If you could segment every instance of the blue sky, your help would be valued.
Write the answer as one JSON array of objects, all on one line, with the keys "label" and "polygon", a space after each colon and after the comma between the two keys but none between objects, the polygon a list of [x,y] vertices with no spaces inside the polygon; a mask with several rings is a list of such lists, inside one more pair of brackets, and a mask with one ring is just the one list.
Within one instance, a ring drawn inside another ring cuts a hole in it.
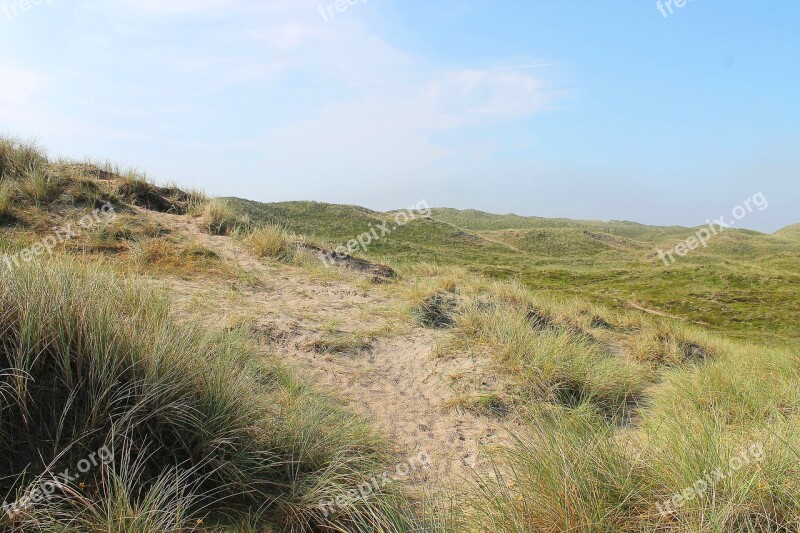
[{"label": "blue sky", "polygon": [[635,220],[643,223],[697,225],[726,213],[761,190],[770,203],[769,209],[750,214],[742,225],[768,232],[800,220],[800,1],[694,0],[659,11],[654,0],[405,0],[344,0],[342,12],[329,0],[37,0],[36,5],[0,0],[0,132],[39,140],[53,154],[111,160],[146,171],[153,179],[202,188],[215,195],[232,195],[262,201],[315,200],[389,209],[406,207],[424,199],[433,205],[552,217]]}]

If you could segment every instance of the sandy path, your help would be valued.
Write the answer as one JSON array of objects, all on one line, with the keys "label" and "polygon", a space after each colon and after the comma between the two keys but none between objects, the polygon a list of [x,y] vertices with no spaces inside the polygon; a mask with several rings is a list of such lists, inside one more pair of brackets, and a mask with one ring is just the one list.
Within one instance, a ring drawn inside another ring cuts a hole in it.
[{"label": "sandy path", "polygon": [[410,335],[381,341],[369,351],[355,356],[335,356],[292,350],[285,352],[311,375],[313,382],[332,393],[376,425],[398,448],[399,453],[412,454],[424,452],[431,456],[433,481],[453,480],[470,475],[470,468],[482,470],[488,467],[486,459],[481,453],[481,447],[498,443],[506,437],[506,428],[500,421],[445,407],[454,394],[451,385],[453,377],[481,373],[479,362],[466,357],[444,359],[430,357],[434,341],[433,335],[426,331],[415,331]]},{"label": "sandy path", "polygon": [[[213,320],[218,322],[233,313],[246,313],[254,322],[254,332],[262,334],[266,351],[271,351],[319,389],[338,399],[347,407],[360,414],[385,434],[400,459],[425,452],[430,456],[432,467],[418,482],[437,485],[472,476],[471,470],[486,471],[490,466],[480,448],[509,441],[509,432],[518,429],[508,422],[446,407],[454,395],[453,383],[497,380],[488,369],[488,362],[464,354],[446,358],[432,357],[436,334],[429,330],[414,327],[408,335],[377,339],[370,348],[355,355],[337,355],[318,353],[309,348],[309,341],[320,338],[320,323],[334,320],[350,331],[373,328],[385,319],[369,316],[369,308],[386,302],[385,293],[356,287],[344,280],[320,280],[302,276],[302,272],[255,259],[229,237],[212,236],[202,233],[192,219],[171,215],[158,215],[167,226],[184,233],[259,279],[260,283],[244,290],[245,308],[229,305],[222,297],[214,296]],[[195,296],[215,290],[204,280],[173,280],[170,288],[177,308],[190,309]]]}]

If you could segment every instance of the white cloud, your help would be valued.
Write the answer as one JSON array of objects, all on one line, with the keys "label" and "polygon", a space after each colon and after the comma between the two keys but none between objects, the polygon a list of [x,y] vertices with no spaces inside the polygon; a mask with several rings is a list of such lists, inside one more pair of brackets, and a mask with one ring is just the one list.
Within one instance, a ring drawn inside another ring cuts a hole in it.
[{"label": "white cloud", "polygon": [[28,131],[37,126],[44,125],[45,119],[42,104],[53,83],[52,78],[41,72],[20,66],[9,59],[0,57],[0,118],[3,123]]},{"label": "white cloud", "polygon": [[560,97],[558,92],[547,88],[539,79],[528,75],[491,70],[445,71],[430,82],[431,90],[435,92],[442,110],[460,118],[463,125],[479,123],[495,120],[511,120],[535,114],[542,111],[555,104]]},{"label": "white cloud", "polygon": [[45,92],[50,87],[52,82],[49,76],[41,72],[20,66],[8,59],[0,57],[0,104],[12,105],[29,103]]},{"label": "white cloud", "polygon": [[471,161],[482,166],[491,155],[503,147],[502,143],[494,142],[451,145],[445,139],[463,128],[474,128],[496,124],[537,113],[553,102],[537,79],[517,74],[497,74],[491,71],[461,71],[434,73],[424,76],[412,68],[411,71],[382,79],[379,89],[374,81],[365,92],[353,91],[349,101],[328,104],[314,117],[276,130],[265,140],[262,166],[277,176],[294,176],[292,180],[268,192],[284,198],[328,198],[342,202],[359,202],[375,205],[376,199],[392,197],[412,202],[415,190],[442,190],[431,182],[449,182],[452,173],[439,171],[442,161],[457,161],[460,166],[469,167]]},{"label": "white cloud", "polygon": [[202,13],[241,9],[244,4],[238,0],[122,0],[131,7],[145,11],[164,14],[175,14]]},{"label": "white cloud", "polygon": [[[82,57],[81,71],[61,70],[62,79],[51,80],[32,71],[6,73],[5,86],[28,96],[29,107],[17,107],[13,117],[24,132],[37,131],[66,150],[78,143],[100,147],[97,156],[141,150],[145,157],[136,163],[158,174],[165,164],[152,154],[157,148],[186,163],[186,177],[223,175],[231,165],[238,169],[230,192],[247,190],[253,175],[268,169],[270,175],[285,177],[263,185],[299,198],[325,197],[320,193],[340,194],[343,202],[356,190],[370,196],[414,180],[445,179],[437,166],[442,161],[485,161],[502,148],[502,141],[452,140],[463,129],[490,127],[543,111],[557,98],[533,72],[441,67],[393,46],[366,24],[372,11],[391,7],[374,3],[354,5],[327,23],[318,12],[320,0],[124,0],[113,2],[85,0],[78,5],[78,25],[68,31],[92,38],[70,41],[64,57]],[[54,100],[47,96],[58,83],[58,115],[47,110]],[[7,118],[14,109],[0,106],[0,117]],[[196,169],[192,164],[215,153]]]}]

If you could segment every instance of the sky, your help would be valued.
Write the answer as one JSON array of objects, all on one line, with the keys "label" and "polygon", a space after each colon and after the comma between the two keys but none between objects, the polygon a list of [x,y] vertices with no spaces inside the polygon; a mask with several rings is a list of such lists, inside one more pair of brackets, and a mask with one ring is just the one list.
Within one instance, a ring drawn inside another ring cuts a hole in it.
[{"label": "sky", "polygon": [[359,205],[380,210],[399,209],[425,201],[432,206],[478,209],[497,213],[694,226],[732,211],[760,191],[770,207],[747,214],[741,225],[769,233],[800,220],[800,3],[795,0],[660,0],[581,0],[175,0],[0,0],[0,133],[36,140],[54,156],[110,161],[146,172],[154,181],[201,188],[211,194],[263,201],[310,200]]}]

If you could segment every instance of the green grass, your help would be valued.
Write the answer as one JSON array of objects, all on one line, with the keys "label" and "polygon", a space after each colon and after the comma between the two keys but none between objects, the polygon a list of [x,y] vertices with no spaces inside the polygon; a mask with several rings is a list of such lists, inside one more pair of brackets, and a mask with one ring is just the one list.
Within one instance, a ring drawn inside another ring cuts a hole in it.
[{"label": "green grass", "polygon": [[[657,249],[667,250],[696,231],[690,228],[645,226],[628,222],[589,222],[492,215],[477,212],[433,209],[430,218],[419,218],[372,243],[362,255],[397,266],[425,261],[464,267],[497,279],[518,279],[532,290],[561,292],[619,309],[630,308],[630,302],[679,317],[736,338],[781,343],[800,338],[800,307],[795,288],[800,282],[796,266],[800,258],[800,242],[782,236],[793,233],[791,227],[775,236],[731,229],[712,240],[707,249],[697,250],[668,267],[657,258]],[[267,204],[230,198],[231,205],[257,223],[276,223],[292,232],[320,240],[331,248],[342,245],[392,216],[357,207],[307,202]]]},{"label": "green grass", "polygon": [[7,137],[0,137],[0,180],[13,179],[17,176],[25,175],[37,168],[42,167],[48,163],[47,155],[35,143],[22,141]]},{"label": "green grass", "polygon": [[243,335],[206,333],[201,327],[173,320],[166,302],[100,269],[57,260],[3,274],[0,292],[0,403],[0,447],[4,458],[0,487],[3,494],[18,495],[39,482],[46,469],[59,471],[73,466],[103,445],[113,451],[114,462],[89,473],[78,484],[68,484],[52,499],[37,504],[20,515],[0,517],[19,531],[193,531],[198,519],[210,524],[232,524],[257,515],[257,526],[304,532],[323,526],[351,531],[407,531],[413,522],[407,503],[398,514],[399,496],[377,494],[327,519],[317,507],[319,500],[334,499],[388,464],[385,445],[363,423],[313,393],[273,362],[257,360]]},{"label": "green grass", "polygon": [[268,258],[286,262],[290,261],[294,258],[300,239],[286,231],[283,227],[273,224],[266,223],[253,229],[241,239],[254,255],[260,258]]},{"label": "green grass", "polygon": [[229,201],[222,199],[213,199],[205,203],[202,213],[202,221],[204,226],[209,233],[213,235],[230,235],[249,227],[249,223],[247,219],[239,214],[234,207]]},{"label": "green grass", "polygon": [[791,225],[784,228],[775,233],[775,235],[781,238],[795,240],[800,239],[800,223]]},{"label": "green grass", "polygon": [[474,231],[513,230],[548,229],[576,229],[617,236],[640,241],[654,241],[670,237],[685,238],[684,234],[687,229],[679,226],[662,227],[645,225],[633,222],[623,221],[586,221],[566,219],[551,219],[535,217],[525,217],[511,214],[507,215],[498,215],[475,210],[459,210],[447,208],[433,208],[431,215],[438,220],[445,221],[459,227]]},{"label": "green grass", "polygon": [[[401,303],[394,321],[437,330],[437,355],[464,354],[488,358],[502,379],[502,389],[464,392],[448,405],[521,424],[512,445],[488,450],[496,469],[446,493],[453,503],[442,525],[399,491],[375,494],[326,517],[317,504],[342,496],[391,462],[385,444],[365,423],[308,388],[270,358],[257,357],[242,326],[221,334],[171,316],[168,300],[141,290],[138,277],[118,278],[102,268],[56,258],[0,275],[0,449],[6,459],[0,469],[0,490],[16,497],[39,484],[48,468],[64,470],[104,444],[114,451],[114,461],[24,512],[1,518],[3,531],[219,531],[432,531],[741,532],[754,533],[797,531],[800,526],[800,358],[795,347],[800,319],[797,224],[770,235],[732,229],[668,268],[654,255],[693,234],[694,229],[615,222],[555,220],[440,209],[399,227],[391,215],[357,207],[304,202],[266,204],[234,199],[213,200],[145,182],[135,173],[123,177],[114,167],[49,162],[35,146],[1,141],[0,251],[21,250],[70,205],[80,213],[104,197],[129,206],[164,202],[199,219],[211,234],[235,236],[256,256],[303,266],[308,276],[333,275],[298,241],[333,248],[386,223],[392,231],[357,254],[394,266],[400,277],[379,289]],[[136,273],[237,276],[215,252],[122,210],[117,220],[64,248],[112,257],[120,252]],[[353,357],[368,348],[373,333],[343,331],[334,320],[307,349]],[[719,467],[727,474],[665,515],[658,508]],[[728,472],[731,459],[756,445],[760,457]],[[634,310],[633,304],[674,315],[675,319]]]},{"label": "green grass", "polygon": [[[533,293],[519,283],[495,282],[460,269],[419,265],[400,272],[410,287],[406,295],[412,306],[425,294],[451,293],[458,305],[449,311],[455,322],[438,353],[465,352],[490,356],[513,387],[505,405],[513,403],[526,425],[512,446],[491,450],[497,470],[490,475],[479,475],[475,486],[453,495],[460,530],[509,532],[536,531],[680,532],[791,531],[800,526],[800,387],[800,356],[792,349],[734,341],[678,320],[615,310],[580,300]],[[727,475],[663,516],[658,507],[718,468],[724,468]],[[453,404],[490,415],[486,406],[497,399],[492,395],[459,398]],[[729,461],[757,444],[761,456],[728,473]]]}]

